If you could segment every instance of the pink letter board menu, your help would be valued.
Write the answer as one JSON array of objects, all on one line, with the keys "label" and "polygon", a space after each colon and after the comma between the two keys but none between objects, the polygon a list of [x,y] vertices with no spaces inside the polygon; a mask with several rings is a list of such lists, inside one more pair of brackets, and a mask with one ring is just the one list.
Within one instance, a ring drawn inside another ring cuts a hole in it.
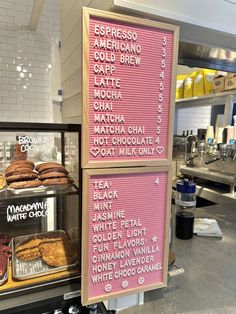
[{"label": "pink letter board menu", "polygon": [[174,107],[176,56],[178,44],[178,27],[172,25],[126,16],[84,8],[83,39],[83,143],[82,168],[94,168],[116,166],[133,166],[162,165],[170,163],[172,147],[173,113]]},{"label": "pink letter board menu", "polygon": [[82,281],[82,304],[89,304],[120,296],[163,287],[167,285],[169,215],[170,201],[171,197],[168,186],[170,186],[170,174],[167,167],[157,167],[130,168],[116,169],[92,169],[83,171],[83,224],[82,228],[83,240]]}]

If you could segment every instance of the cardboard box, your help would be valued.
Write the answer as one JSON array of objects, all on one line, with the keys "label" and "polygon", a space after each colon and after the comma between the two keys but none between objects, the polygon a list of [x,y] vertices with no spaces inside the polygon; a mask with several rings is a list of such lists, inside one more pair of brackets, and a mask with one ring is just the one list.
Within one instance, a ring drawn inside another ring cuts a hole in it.
[{"label": "cardboard box", "polygon": [[225,79],[225,90],[229,90],[236,89],[236,77],[228,77],[228,75]]},{"label": "cardboard box", "polygon": [[236,77],[236,73],[231,72],[227,73],[227,76],[226,77],[230,79]]},{"label": "cardboard box", "polygon": [[225,90],[225,77],[217,77],[219,78],[214,78],[213,81],[213,86],[212,88],[213,92],[221,92]]}]

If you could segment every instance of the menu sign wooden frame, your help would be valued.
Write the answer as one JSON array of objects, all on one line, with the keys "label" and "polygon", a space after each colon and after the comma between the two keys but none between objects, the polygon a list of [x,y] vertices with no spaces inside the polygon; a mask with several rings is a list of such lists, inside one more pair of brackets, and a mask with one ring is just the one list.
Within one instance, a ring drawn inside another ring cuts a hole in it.
[{"label": "menu sign wooden frame", "polygon": [[176,26],[143,19],[85,8],[83,8],[83,82],[82,149],[82,168],[101,168],[121,166],[150,166],[171,164],[173,119],[175,95],[175,87],[179,28]]},{"label": "menu sign wooden frame", "polygon": [[171,196],[170,194],[171,178],[169,167],[164,166],[160,167],[149,167],[114,169],[87,169],[83,171],[83,210],[82,233],[83,237],[82,246],[82,304],[89,304],[124,295],[131,294],[163,287],[167,285],[168,257]]}]

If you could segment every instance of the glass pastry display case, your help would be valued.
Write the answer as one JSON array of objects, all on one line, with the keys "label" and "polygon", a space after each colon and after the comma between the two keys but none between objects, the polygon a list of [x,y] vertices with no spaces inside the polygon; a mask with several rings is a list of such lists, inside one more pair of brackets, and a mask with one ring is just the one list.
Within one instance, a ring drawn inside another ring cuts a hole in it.
[{"label": "glass pastry display case", "polygon": [[80,160],[81,134],[80,125],[68,124],[16,123],[0,123],[0,300],[8,299],[49,288],[57,287],[69,283],[75,282],[79,283],[80,278],[81,218],[81,164]]}]

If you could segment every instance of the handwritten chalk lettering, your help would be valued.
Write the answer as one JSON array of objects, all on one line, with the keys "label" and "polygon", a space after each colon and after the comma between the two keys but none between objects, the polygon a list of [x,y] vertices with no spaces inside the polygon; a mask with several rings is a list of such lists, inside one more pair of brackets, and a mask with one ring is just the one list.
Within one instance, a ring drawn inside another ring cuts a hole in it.
[{"label": "handwritten chalk lettering", "polygon": [[133,251],[134,256],[138,256],[142,255],[151,254],[159,252],[159,247],[157,246],[152,246],[150,247],[142,247],[134,248]]},{"label": "handwritten chalk lettering", "polygon": [[121,91],[113,90],[108,90],[98,89],[100,90],[94,89],[94,99],[105,100],[111,101],[110,100],[118,101],[123,99],[122,96]]},{"label": "handwritten chalk lettering", "polygon": [[137,145],[135,146],[152,145],[153,143],[153,138],[151,137],[145,136],[147,137],[114,137],[111,139],[112,145],[117,146],[124,146],[126,145],[131,146]]},{"label": "handwritten chalk lettering", "polygon": [[118,191],[116,190],[112,191],[103,191],[105,192],[98,191],[94,191],[94,194],[93,199],[96,200],[113,200],[118,199]]},{"label": "handwritten chalk lettering", "polygon": [[109,271],[115,270],[117,263],[118,262],[110,262],[106,263],[95,265],[92,266],[92,273],[100,273],[106,271],[106,272]]},{"label": "handwritten chalk lettering", "polygon": [[27,212],[32,210],[47,209],[47,205],[48,206],[47,202],[35,202],[31,204],[19,205],[8,205],[7,210],[7,214],[17,213],[22,212]]},{"label": "handwritten chalk lettering", "polygon": [[120,64],[123,65],[134,66],[138,66],[136,67],[140,66],[141,61],[141,57],[130,55],[125,54],[121,54],[120,57]]},{"label": "handwritten chalk lettering", "polygon": [[103,135],[111,135],[116,134],[121,135],[125,134],[125,130],[124,126],[116,126],[110,125],[112,126],[104,125],[106,126],[95,125],[94,128],[94,134]]},{"label": "handwritten chalk lettering", "polygon": [[[92,229],[94,233],[102,232],[107,231],[112,231],[117,229],[117,222],[115,221],[107,221],[109,222],[105,222],[92,225]],[[93,220],[94,222],[98,221],[96,216],[95,218],[94,216]]]},{"label": "handwritten chalk lettering", "polygon": [[136,148],[119,148],[119,150],[118,155],[121,156],[135,156],[137,155]]},{"label": "handwritten chalk lettering", "polygon": [[127,131],[128,134],[144,134],[145,132],[145,127],[143,126],[128,126]]},{"label": "handwritten chalk lettering", "polygon": [[162,264],[161,263],[157,263],[155,264],[149,265],[139,266],[137,269],[137,274],[141,274],[155,271],[164,269],[162,268]]},{"label": "handwritten chalk lettering", "polygon": [[112,112],[113,108],[113,104],[112,102],[108,103],[110,102],[94,102],[94,111],[103,112]]},{"label": "handwritten chalk lettering", "polygon": [[122,231],[116,231],[112,232],[108,232],[104,234],[94,234],[93,236],[93,240],[92,240],[94,244],[103,242],[107,242],[116,240],[120,240],[122,237]]},{"label": "handwritten chalk lettering", "polygon": [[139,156],[151,156],[155,154],[156,152],[155,148],[145,147],[147,148],[143,147],[140,147],[138,151]]},{"label": "handwritten chalk lettering", "polygon": [[100,283],[106,281],[113,280],[113,272],[108,272],[110,273],[105,273],[97,275],[95,275],[91,277],[92,281],[93,284]]},{"label": "handwritten chalk lettering", "polygon": [[95,213],[92,220],[95,222],[99,222],[113,220],[120,220],[125,218],[125,211],[123,210],[116,210],[118,211],[110,212]]},{"label": "handwritten chalk lettering", "polygon": [[142,227],[141,220],[139,219],[129,219],[131,220],[127,220],[121,221],[120,226],[122,228],[131,228],[138,227]]},{"label": "handwritten chalk lettering", "polygon": [[49,143],[48,142],[48,138],[46,137],[33,137],[22,135],[24,136],[20,135],[18,137],[18,142],[20,145],[27,144],[32,144],[36,145]]},{"label": "handwritten chalk lettering", "polygon": [[120,124],[124,124],[125,122],[124,115],[120,114],[108,114],[110,113],[105,114],[95,113],[94,116],[94,123],[103,123]]},{"label": "handwritten chalk lettering", "polygon": [[92,260],[93,264],[101,263],[111,261],[123,259],[129,258],[130,256],[130,251],[128,248],[127,250],[123,250],[112,252],[105,253],[94,255],[93,254]]},{"label": "handwritten chalk lettering", "polygon": [[27,219],[29,217],[46,217],[48,213],[47,210],[48,205],[47,202],[42,201],[44,202],[36,202],[31,204],[19,205],[8,205],[7,210],[7,221],[10,222]]},{"label": "handwritten chalk lettering", "polygon": [[144,236],[146,235],[147,228],[143,228],[141,229],[128,229],[126,233],[127,238],[131,238],[135,237]]},{"label": "handwritten chalk lettering", "polygon": [[102,37],[108,37],[130,41],[136,41],[138,36],[136,32],[130,30],[118,28],[107,26],[96,24],[94,26],[94,35]]},{"label": "handwritten chalk lettering", "polygon": [[102,211],[111,210],[112,208],[112,206],[113,202],[111,201],[107,201],[109,202],[95,202],[93,205],[93,210],[96,211]]},{"label": "handwritten chalk lettering", "polygon": [[48,213],[47,211],[43,212],[45,211],[37,211],[35,212],[31,211],[30,213],[29,211],[29,217],[31,218],[36,217],[36,218],[41,217],[45,217],[49,214]]},{"label": "handwritten chalk lettering", "polygon": [[94,146],[101,146],[105,145],[107,146],[109,142],[109,137],[95,137],[93,138],[94,144]]},{"label": "handwritten chalk lettering", "polygon": [[141,239],[124,240],[123,242],[117,241],[113,243],[113,246],[115,250],[120,249],[124,249],[136,247],[143,246],[145,245],[145,239],[143,238],[139,238]]},{"label": "handwritten chalk lettering", "polygon": [[119,89],[120,87],[120,78],[110,77],[104,77],[98,78],[96,75],[94,78],[94,85],[95,87],[108,88],[115,88]]},{"label": "handwritten chalk lettering", "polygon": [[97,244],[93,246],[93,252],[96,253],[108,252],[109,250],[109,244],[107,243],[99,243],[101,244]]},{"label": "handwritten chalk lettering", "polygon": [[120,268],[123,268],[128,267],[141,265],[150,263],[154,262],[154,256],[152,255],[146,255],[148,256],[136,257],[131,259],[121,260],[119,263]]},{"label": "handwritten chalk lettering", "polygon": [[94,70],[94,74],[101,75],[110,75],[108,74],[113,75],[115,71],[115,69],[116,69],[114,65],[104,64],[106,65],[102,64],[95,63],[93,68]]},{"label": "handwritten chalk lettering", "polygon": [[11,222],[16,221],[23,220],[27,219],[28,215],[28,213],[16,213],[18,214],[13,214],[9,216],[7,216],[7,222]]},{"label": "handwritten chalk lettering", "polygon": [[136,269],[134,268],[128,268],[130,269],[125,269],[116,271],[114,274],[114,278],[116,279],[120,278],[133,277],[136,273]]},{"label": "handwritten chalk lettering", "polygon": [[94,53],[94,60],[97,61],[98,61],[106,63],[114,63],[116,59],[116,55],[113,53],[106,52],[100,51],[102,52],[96,51]]}]

